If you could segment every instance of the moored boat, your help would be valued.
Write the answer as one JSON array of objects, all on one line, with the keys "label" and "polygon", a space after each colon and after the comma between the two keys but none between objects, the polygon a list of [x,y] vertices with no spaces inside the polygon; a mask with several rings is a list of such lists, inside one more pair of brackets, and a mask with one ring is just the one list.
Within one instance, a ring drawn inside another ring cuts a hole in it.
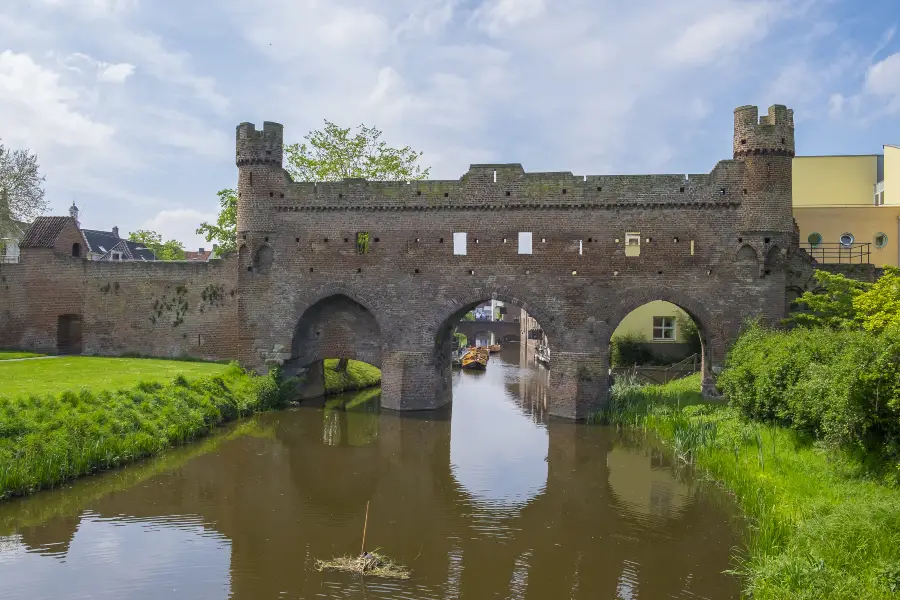
[{"label": "moored boat", "polygon": [[485,370],[489,359],[489,351],[484,347],[477,347],[469,350],[462,358],[462,368],[470,370]]},{"label": "moored boat", "polygon": [[550,362],[550,351],[549,347],[543,345],[539,345],[536,349],[535,357],[536,361],[540,362],[548,366]]},{"label": "moored boat", "polygon": [[502,348],[501,344],[495,344],[488,346],[489,353],[495,353],[499,352],[503,349]]}]

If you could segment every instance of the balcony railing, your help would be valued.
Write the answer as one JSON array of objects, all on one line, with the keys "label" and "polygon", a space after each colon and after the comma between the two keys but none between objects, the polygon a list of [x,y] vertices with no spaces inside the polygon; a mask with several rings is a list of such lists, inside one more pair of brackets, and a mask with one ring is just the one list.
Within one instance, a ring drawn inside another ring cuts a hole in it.
[{"label": "balcony railing", "polygon": [[816,260],[820,263],[849,263],[864,264],[870,262],[870,243],[855,243],[847,245],[840,243],[826,243],[824,242],[814,246],[808,243],[803,245],[805,250]]}]

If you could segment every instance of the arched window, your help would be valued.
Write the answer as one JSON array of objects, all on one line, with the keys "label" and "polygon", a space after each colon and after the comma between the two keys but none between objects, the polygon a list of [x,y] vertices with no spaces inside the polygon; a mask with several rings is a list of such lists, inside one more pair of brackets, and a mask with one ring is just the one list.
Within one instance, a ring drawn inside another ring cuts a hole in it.
[{"label": "arched window", "polygon": [[75,257],[80,257],[81,255],[81,248],[80,244],[76,242],[72,244],[72,256]]},{"label": "arched window", "polygon": [[814,248],[818,246],[822,243],[823,239],[821,234],[817,232],[813,232],[809,234],[807,239],[810,246]]},{"label": "arched window", "polygon": [[878,232],[874,237],[874,241],[876,248],[884,248],[888,242],[888,238],[886,234],[882,232]]}]

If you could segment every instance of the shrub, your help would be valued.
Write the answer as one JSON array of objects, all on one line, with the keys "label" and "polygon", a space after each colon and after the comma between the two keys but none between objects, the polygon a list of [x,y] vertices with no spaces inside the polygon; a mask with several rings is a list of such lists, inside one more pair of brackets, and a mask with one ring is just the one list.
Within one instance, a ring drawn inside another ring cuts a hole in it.
[{"label": "shrub", "polygon": [[654,359],[653,354],[646,348],[645,344],[647,340],[642,335],[634,333],[627,333],[615,336],[611,339],[610,346],[610,365],[613,367],[626,367],[636,365],[652,363]]},{"label": "shrub", "polygon": [[782,424],[821,440],[830,446],[864,450],[896,462],[900,445],[900,327],[892,327],[879,334],[867,331],[799,328],[789,332],[769,330],[753,324],[738,340],[727,357],[725,368],[717,383],[733,405],[749,418]]}]

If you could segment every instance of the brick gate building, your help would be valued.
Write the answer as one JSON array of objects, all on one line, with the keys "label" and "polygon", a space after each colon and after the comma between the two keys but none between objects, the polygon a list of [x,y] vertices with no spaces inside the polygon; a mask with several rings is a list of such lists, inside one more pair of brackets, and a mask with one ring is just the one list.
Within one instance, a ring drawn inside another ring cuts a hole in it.
[{"label": "brick gate building", "polygon": [[294,373],[331,356],[362,360],[383,369],[382,406],[392,409],[432,409],[449,402],[451,327],[474,306],[493,298],[521,307],[538,320],[553,350],[550,413],[581,419],[606,398],[609,338],[619,322],[633,309],[653,299],[673,302],[692,316],[702,334],[704,391],[714,393],[714,374],[746,318],[758,317],[775,324],[787,314],[787,290],[805,286],[814,263],[799,250],[791,210],[791,165],[794,152],[793,112],[778,104],[760,118],[756,106],[735,109],[732,159],[720,161],[709,174],[628,176],[528,173],[518,164],[474,165],[458,181],[294,183],[283,168],[283,126],[266,121],[260,131],[247,122],[237,126],[238,219],[236,255],[206,263],[98,263],[72,255],[80,233],[72,218],[40,217],[23,239],[21,264],[0,265],[0,334],[4,346],[39,350],[56,349],[61,315],[80,316],[80,346],[85,353],[113,354],[128,351],[163,356],[183,354],[236,359],[260,371],[275,363]]}]

